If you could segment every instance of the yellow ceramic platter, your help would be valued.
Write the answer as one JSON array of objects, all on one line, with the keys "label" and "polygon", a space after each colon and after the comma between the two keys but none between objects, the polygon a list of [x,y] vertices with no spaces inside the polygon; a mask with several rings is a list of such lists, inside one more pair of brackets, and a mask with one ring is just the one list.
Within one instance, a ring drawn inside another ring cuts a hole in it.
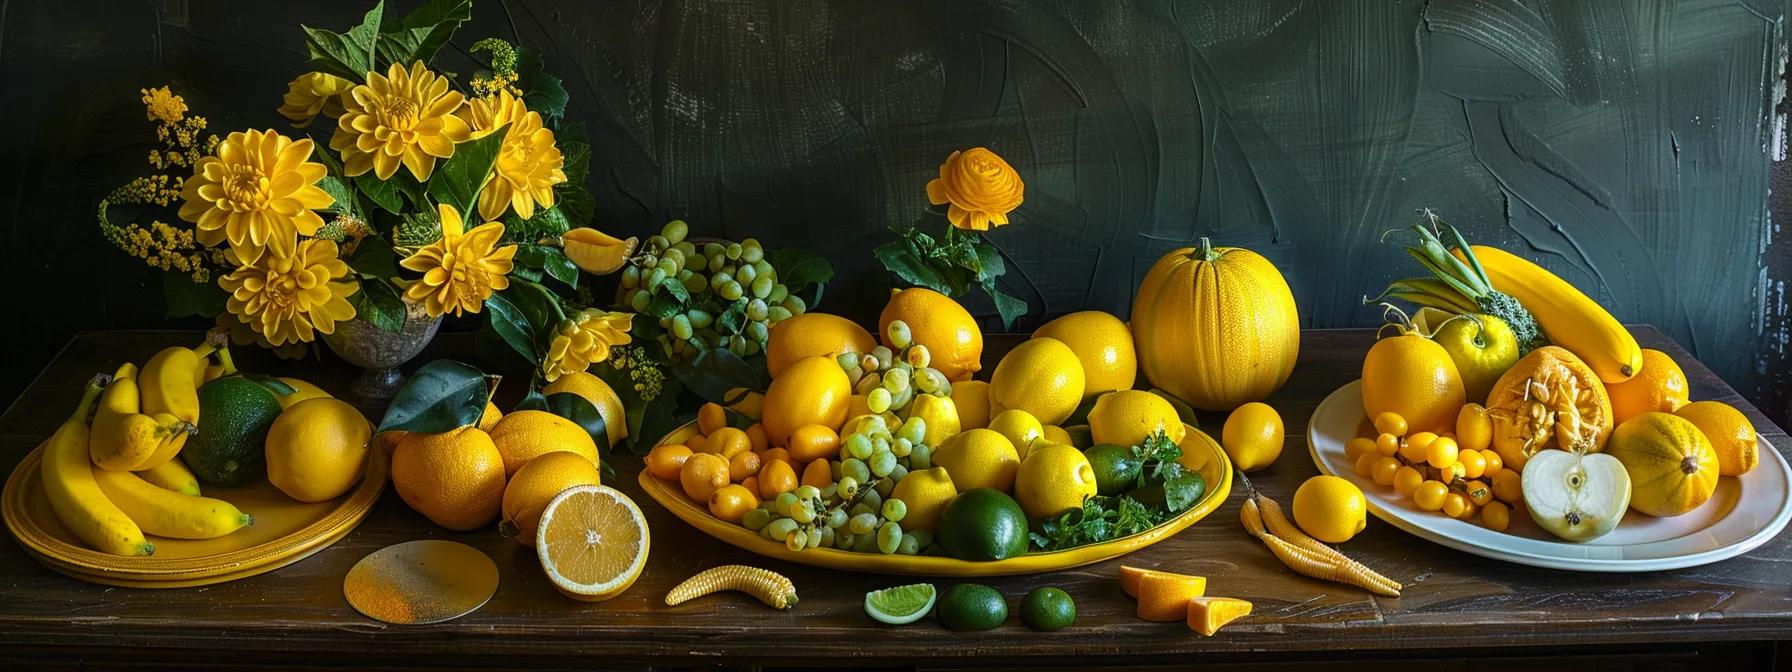
[{"label": "yellow ceramic platter", "polygon": [[[766,557],[827,568],[878,573],[944,577],[1006,576],[1056,571],[1111,559],[1151,545],[1181,532],[1219,507],[1228,496],[1232,482],[1231,463],[1215,441],[1185,441],[1182,463],[1200,472],[1210,487],[1200,500],[1177,517],[1136,535],[1062,551],[1031,553],[1001,561],[977,562],[944,557],[895,555],[852,552],[829,548],[791,551],[782,543],[771,541],[746,528],[713,517],[705,506],[688,499],[677,482],[658,479],[643,469],[637,480],[648,495],[669,511],[702,532],[734,546]],[[682,443],[697,431],[693,422],[663,437],[659,443]]]},{"label": "yellow ceramic platter", "polygon": [[385,486],[387,463],[381,443],[375,440],[370,448],[368,469],[361,482],[351,492],[327,502],[303,503],[290,499],[264,479],[256,483],[232,488],[206,487],[203,494],[229,501],[254,518],[254,524],[224,537],[208,540],[184,540],[150,537],[157,549],[152,556],[132,557],[111,555],[88,548],[63,526],[50,509],[40,476],[41,445],[20,462],[9,477],[0,496],[0,513],[12,534],[33,557],[54,571],[79,579],[107,585],[143,588],[170,588],[209,585],[260,574],[294,563],[342,538],[368,514]]}]

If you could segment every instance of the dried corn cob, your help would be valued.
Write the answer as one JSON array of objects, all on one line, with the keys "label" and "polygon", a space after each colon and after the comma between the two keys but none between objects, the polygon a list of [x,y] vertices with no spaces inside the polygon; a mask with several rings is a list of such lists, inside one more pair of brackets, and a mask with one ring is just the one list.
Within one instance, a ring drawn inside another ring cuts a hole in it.
[{"label": "dried corn cob", "polygon": [[798,599],[795,586],[789,579],[775,572],[759,568],[741,565],[723,565],[700,572],[681,583],[667,594],[665,601],[668,606],[676,605],[714,592],[733,590],[744,592],[775,608],[786,609],[797,603]]}]

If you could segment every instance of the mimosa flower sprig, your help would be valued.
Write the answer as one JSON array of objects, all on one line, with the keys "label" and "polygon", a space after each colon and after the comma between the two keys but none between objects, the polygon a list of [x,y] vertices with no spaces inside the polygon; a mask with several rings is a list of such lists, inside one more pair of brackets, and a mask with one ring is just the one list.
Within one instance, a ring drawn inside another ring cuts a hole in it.
[{"label": "mimosa flower sprig", "polygon": [[898,239],[875,247],[874,254],[889,272],[910,285],[929,288],[957,299],[976,287],[980,287],[993,301],[1005,328],[1011,328],[1014,320],[1028,311],[1026,302],[999,289],[997,282],[1007,271],[999,250],[982,234],[1009,223],[1009,214],[1023,202],[1024,182],[1009,164],[989,149],[979,147],[952,153],[940,167],[939,177],[928,182],[925,189],[931,205],[947,207],[942,214],[947,221],[943,236],[938,238],[913,227],[891,229]]}]

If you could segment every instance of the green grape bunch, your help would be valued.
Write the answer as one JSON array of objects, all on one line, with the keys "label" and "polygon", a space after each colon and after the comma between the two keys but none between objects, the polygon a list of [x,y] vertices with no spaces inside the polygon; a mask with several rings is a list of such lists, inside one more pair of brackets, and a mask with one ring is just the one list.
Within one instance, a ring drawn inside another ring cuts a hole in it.
[{"label": "green grape bunch", "polygon": [[621,304],[637,313],[657,319],[659,330],[655,338],[668,356],[676,361],[688,360],[705,350],[725,349],[742,358],[762,353],[767,345],[771,326],[808,310],[805,301],[779,280],[778,270],[771,264],[761,243],[751,237],[738,242],[718,241],[698,242],[688,239],[689,225],[681,220],[673,220],[644,242],[641,250],[621,272]]},{"label": "green grape bunch", "polygon": [[931,354],[924,344],[913,342],[911,328],[902,320],[893,320],[887,327],[888,342],[896,348],[880,345],[863,354],[850,352],[839,355],[836,362],[846,372],[856,394],[866,395],[867,406],[874,413],[894,412],[900,415],[906,415],[912,402],[921,393],[950,398],[951,386],[949,379],[940,371],[931,367]]},{"label": "green grape bunch", "polygon": [[912,418],[894,431],[879,415],[865,418],[858,431],[847,436],[838,457],[829,461],[834,482],[823,489],[808,484],[769,500],[744,515],[740,524],[765,538],[783,542],[793,551],[816,548],[831,548],[851,552],[915,555],[929,549],[933,536],[926,530],[905,530],[902,525],[909,509],[906,503],[890,496],[895,484],[912,471],[929,468],[932,450],[922,443],[927,425],[919,418]]}]

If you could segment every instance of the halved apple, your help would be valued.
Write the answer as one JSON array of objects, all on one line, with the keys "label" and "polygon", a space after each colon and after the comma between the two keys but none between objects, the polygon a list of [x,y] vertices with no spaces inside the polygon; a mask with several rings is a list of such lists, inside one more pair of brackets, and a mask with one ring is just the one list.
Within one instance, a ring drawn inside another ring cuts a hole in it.
[{"label": "halved apple", "polygon": [[1567,541],[1585,542],[1608,533],[1618,525],[1629,505],[1631,490],[1630,480],[1622,462],[1604,453],[1581,454],[1553,449],[1538,452],[1527,461],[1521,473],[1523,498],[1526,508],[1540,527]]}]

